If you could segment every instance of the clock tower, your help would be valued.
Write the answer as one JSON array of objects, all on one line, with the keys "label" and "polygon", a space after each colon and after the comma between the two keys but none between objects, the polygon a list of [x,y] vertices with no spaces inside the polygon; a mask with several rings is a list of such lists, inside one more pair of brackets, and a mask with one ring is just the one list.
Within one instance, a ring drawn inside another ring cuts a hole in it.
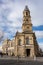
[{"label": "clock tower", "polygon": [[30,12],[27,5],[26,7],[25,5],[25,8],[23,12],[23,21],[22,28],[23,32],[27,33],[28,31],[29,33],[32,32],[32,26],[31,19]]}]

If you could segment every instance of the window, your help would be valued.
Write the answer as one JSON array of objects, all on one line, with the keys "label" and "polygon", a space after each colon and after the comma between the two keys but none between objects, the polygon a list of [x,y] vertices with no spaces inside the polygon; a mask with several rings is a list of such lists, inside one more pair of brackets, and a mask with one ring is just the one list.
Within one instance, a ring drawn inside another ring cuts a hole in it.
[{"label": "window", "polygon": [[21,39],[19,39],[18,44],[21,45]]},{"label": "window", "polygon": [[13,47],[13,43],[11,43],[11,47]]},{"label": "window", "polygon": [[29,38],[26,38],[26,43],[28,46],[29,42]]},{"label": "window", "polygon": [[28,12],[26,12],[26,15],[28,15]]}]

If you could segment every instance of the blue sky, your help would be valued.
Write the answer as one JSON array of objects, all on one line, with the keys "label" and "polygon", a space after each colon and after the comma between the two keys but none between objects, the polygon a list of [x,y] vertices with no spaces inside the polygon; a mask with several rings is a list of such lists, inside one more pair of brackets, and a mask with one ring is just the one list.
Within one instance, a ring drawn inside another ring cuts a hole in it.
[{"label": "blue sky", "polygon": [[[36,35],[37,39],[39,45],[42,45],[39,47],[42,47],[43,49],[43,0],[0,0],[0,39],[3,35],[3,39],[10,38],[8,39],[12,39],[14,36],[17,30],[20,32],[22,31],[21,27],[23,22],[22,20],[23,16],[23,11],[25,7],[25,5],[29,5],[28,6],[30,10],[31,18],[33,26],[33,28],[32,28]],[[1,41],[0,44],[1,46]]]}]

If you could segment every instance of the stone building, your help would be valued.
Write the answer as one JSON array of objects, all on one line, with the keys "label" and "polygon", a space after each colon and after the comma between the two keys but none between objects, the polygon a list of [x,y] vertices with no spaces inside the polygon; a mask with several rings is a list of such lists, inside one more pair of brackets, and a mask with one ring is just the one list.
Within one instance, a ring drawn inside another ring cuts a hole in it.
[{"label": "stone building", "polygon": [[3,53],[6,53],[4,54],[8,53],[8,46],[9,48],[8,44],[10,40],[11,39],[7,39],[3,41],[2,50],[3,48]]},{"label": "stone building", "polygon": [[[23,12],[23,24],[22,24],[22,32],[16,32],[15,39],[13,39],[13,41],[11,42],[13,44],[14,43],[14,45],[13,45],[14,47],[13,47],[13,52],[12,52],[12,45],[11,46],[9,45],[9,47],[8,47],[8,55],[10,55],[11,54],[12,55],[12,53],[14,54],[15,56],[19,56],[19,57],[34,57],[34,56],[38,56],[39,55],[39,47],[38,47],[38,44],[36,39],[35,33],[33,32],[33,30],[32,30],[31,16],[30,16],[30,11],[29,11],[28,6],[25,6],[25,8]],[[9,44],[10,44],[10,43]]]},{"label": "stone building", "polygon": [[38,56],[39,52],[39,48],[37,42],[35,34],[32,30],[32,26],[31,19],[30,12],[28,8],[28,6],[26,6],[23,12],[23,18],[22,31],[21,33],[19,32],[16,33],[15,38],[15,51],[14,52],[15,56],[25,57],[29,57]]},{"label": "stone building", "polygon": [[10,41],[12,42],[10,43],[9,44],[8,51],[8,55],[11,56],[15,55],[14,54],[14,43],[15,43],[14,39]]},{"label": "stone building", "polygon": [[13,55],[14,53],[14,44],[13,40],[7,39],[5,40],[4,41],[2,46],[3,52],[4,53],[9,55]]}]

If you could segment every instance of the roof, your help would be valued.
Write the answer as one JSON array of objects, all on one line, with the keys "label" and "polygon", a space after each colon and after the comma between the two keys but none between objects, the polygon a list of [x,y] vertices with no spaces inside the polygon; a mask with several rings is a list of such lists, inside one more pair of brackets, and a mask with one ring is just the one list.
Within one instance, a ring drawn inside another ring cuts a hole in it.
[{"label": "roof", "polygon": [[24,10],[29,10],[28,6],[26,5]]}]

